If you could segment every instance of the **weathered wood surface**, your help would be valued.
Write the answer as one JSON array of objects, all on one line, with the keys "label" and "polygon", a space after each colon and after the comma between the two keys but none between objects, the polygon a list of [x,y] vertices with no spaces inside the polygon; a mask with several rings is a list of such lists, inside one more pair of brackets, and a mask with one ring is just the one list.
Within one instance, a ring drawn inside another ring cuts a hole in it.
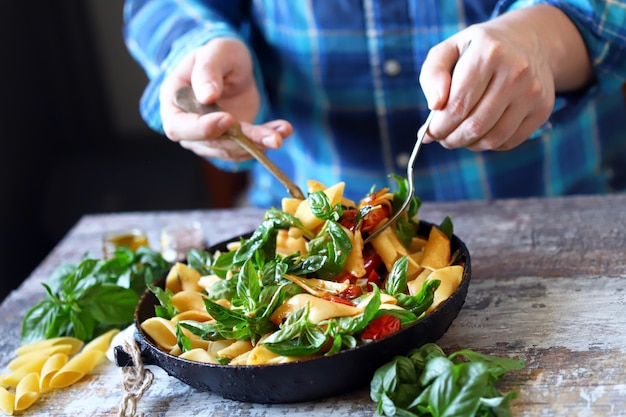
[{"label": "weathered wood surface", "polygon": [[[444,349],[469,348],[486,353],[526,359],[526,368],[506,377],[502,385],[503,390],[516,390],[520,396],[513,402],[514,416],[626,416],[626,237],[626,195],[603,197],[580,197],[427,204],[419,212],[423,219],[437,223],[447,215],[452,215],[456,234],[467,244],[472,256],[472,280],[466,302],[459,316],[439,343]],[[153,246],[158,247],[158,232],[161,227],[178,219],[193,218],[202,222],[211,244],[253,230],[262,218],[263,210],[240,209],[167,213],[131,213],[84,216],[20,288],[9,296],[0,307],[0,369],[4,369],[18,343],[20,323],[25,311],[44,296],[40,283],[62,261],[78,261],[86,251],[99,255],[102,231],[127,225],[137,225],[146,229]],[[139,403],[139,411],[154,416],[200,415],[213,416],[373,416],[377,413],[366,389],[346,395],[312,403],[279,405],[246,404],[227,400],[191,388],[151,366],[156,381]],[[119,370],[111,363],[104,363],[82,381],[67,389],[46,393],[33,407],[22,414],[33,416],[115,416],[123,394]]]}]

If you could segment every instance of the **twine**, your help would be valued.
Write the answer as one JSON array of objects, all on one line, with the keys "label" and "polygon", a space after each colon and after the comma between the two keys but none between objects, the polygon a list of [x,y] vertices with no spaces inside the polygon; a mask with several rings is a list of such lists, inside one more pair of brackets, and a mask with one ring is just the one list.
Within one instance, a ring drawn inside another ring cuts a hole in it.
[{"label": "twine", "polygon": [[139,401],[151,385],[154,377],[152,372],[144,368],[140,350],[131,334],[130,336],[124,339],[123,345],[124,349],[132,358],[133,364],[129,366],[125,366],[121,367],[122,383],[125,393],[119,408],[118,417],[144,417],[143,413],[137,414],[137,405]]}]

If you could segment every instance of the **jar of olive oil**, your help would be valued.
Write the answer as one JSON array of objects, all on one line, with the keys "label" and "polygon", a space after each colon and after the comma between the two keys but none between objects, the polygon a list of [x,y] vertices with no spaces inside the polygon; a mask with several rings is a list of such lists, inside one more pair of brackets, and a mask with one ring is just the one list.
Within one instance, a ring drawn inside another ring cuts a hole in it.
[{"label": "jar of olive oil", "polygon": [[103,234],[102,245],[103,254],[105,259],[109,259],[113,257],[115,252],[118,248],[123,246],[127,247],[133,251],[135,251],[142,246],[149,246],[147,234],[141,228],[133,227],[131,228],[107,231]]}]

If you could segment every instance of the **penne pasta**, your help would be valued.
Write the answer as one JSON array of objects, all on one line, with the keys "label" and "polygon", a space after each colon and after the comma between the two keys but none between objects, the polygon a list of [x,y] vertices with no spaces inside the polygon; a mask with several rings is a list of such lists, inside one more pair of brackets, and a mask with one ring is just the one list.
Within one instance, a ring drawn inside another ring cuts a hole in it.
[{"label": "penne pasta", "polygon": [[36,351],[40,351],[54,346],[61,345],[71,345],[72,347],[69,352],[67,352],[68,355],[72,355],[79,351],[82,347],[84,343],[79,339],[72,337],[67,336],[65,337],[59,337],[41,340],[41,341],[34,342],[21,346],[15,350],[15,355],[20,356],[32,352]]},{"label": "penne pasta", "polygon": [[56,353],[63,353],[69,355],[74,349],[73,345],[64,343],[64,344],[55,345],[41,349],[35,350],[18,356],[10,362],[7,366],[8,369],[13,371],[19,368],[24,365],[33,361],[38,360],[38,358],[46,358]]},{"label": "penne pasta", "polygon": [[63,388],[73,384],[81,379],[95,367],[102,359],[105,355],[104,351],[93,349],[89,350],[83,350],[75,355],[60,369],[54,374],[50,380],[49,386],[52,388]]},{"label": "penne pasta", "polygon": [[56,373],[65,366],[69,359],[68,355],[61,353],[56,353],[49,357],[43,366],[41,371],[40,378],[40,389],[42,392],[47,391],[51,389],[50,382]]},{"label": "penne pasta", "polygon": [[24,363],[23,365],[16,369],[10,374],[6,375],[2,378],[2,384],[6,386],[16,387],[22,378],[31,373],[40,373],[42,368],[49,357],[42,356],[40,357],[35,357],[32,361]]},{"label": "penne pasta", "polygon": [[[64,388],[78,381],[88,373],[100,362],[109,346],[113,337],[120,332],[116,328],[97,337],[87,344],[78,339],[70,337],[60,337],[35,342],[22,346],[15,351],[17,356],[6,366],[13,372],[0,376],[0,409],[11,416],[15,411],[21,411],[27,409],[40,397],[41,393],[57,388]],[[14,388],[13,392],[6,388]]]},{"label": "penne pasta", "polygon": [[96,350],[106,352],[110,344],[113,337],[119,333],[119,329],[112,329],[95,338],[86,345],[84,346],[83,351]]},{"label": "penne pasta", "polygon": [[0,386],[0,408],[5,414],[9,415],[13,415],[15,406],[15,394],[9,391],[5,387]]},{"label": "penne pasta", "polygon": [[15,395],[14,410],[19,411],[24,410],[31,406],[40,396],[39,379],[39,373],[33,372],[21,379],[16,388]]}]

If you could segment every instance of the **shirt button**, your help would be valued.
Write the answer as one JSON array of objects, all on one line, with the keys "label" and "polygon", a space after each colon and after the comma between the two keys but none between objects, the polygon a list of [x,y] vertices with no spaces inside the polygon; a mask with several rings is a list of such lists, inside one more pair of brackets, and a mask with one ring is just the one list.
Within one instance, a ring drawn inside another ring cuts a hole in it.
[{"label": "shirt button", "polygon": [[410,158],[410,154],[408,153],[399,153],[396,157],[396,164],[398,167],[403,169],[407,167]]},{"label": "shirt button", "polygon": [[383,69],[386,75],[390,76],[391,77],[397,76],[401,71],[401,66],[399,62],[397,60],[389,59],[384,63],[384,67]]}]

